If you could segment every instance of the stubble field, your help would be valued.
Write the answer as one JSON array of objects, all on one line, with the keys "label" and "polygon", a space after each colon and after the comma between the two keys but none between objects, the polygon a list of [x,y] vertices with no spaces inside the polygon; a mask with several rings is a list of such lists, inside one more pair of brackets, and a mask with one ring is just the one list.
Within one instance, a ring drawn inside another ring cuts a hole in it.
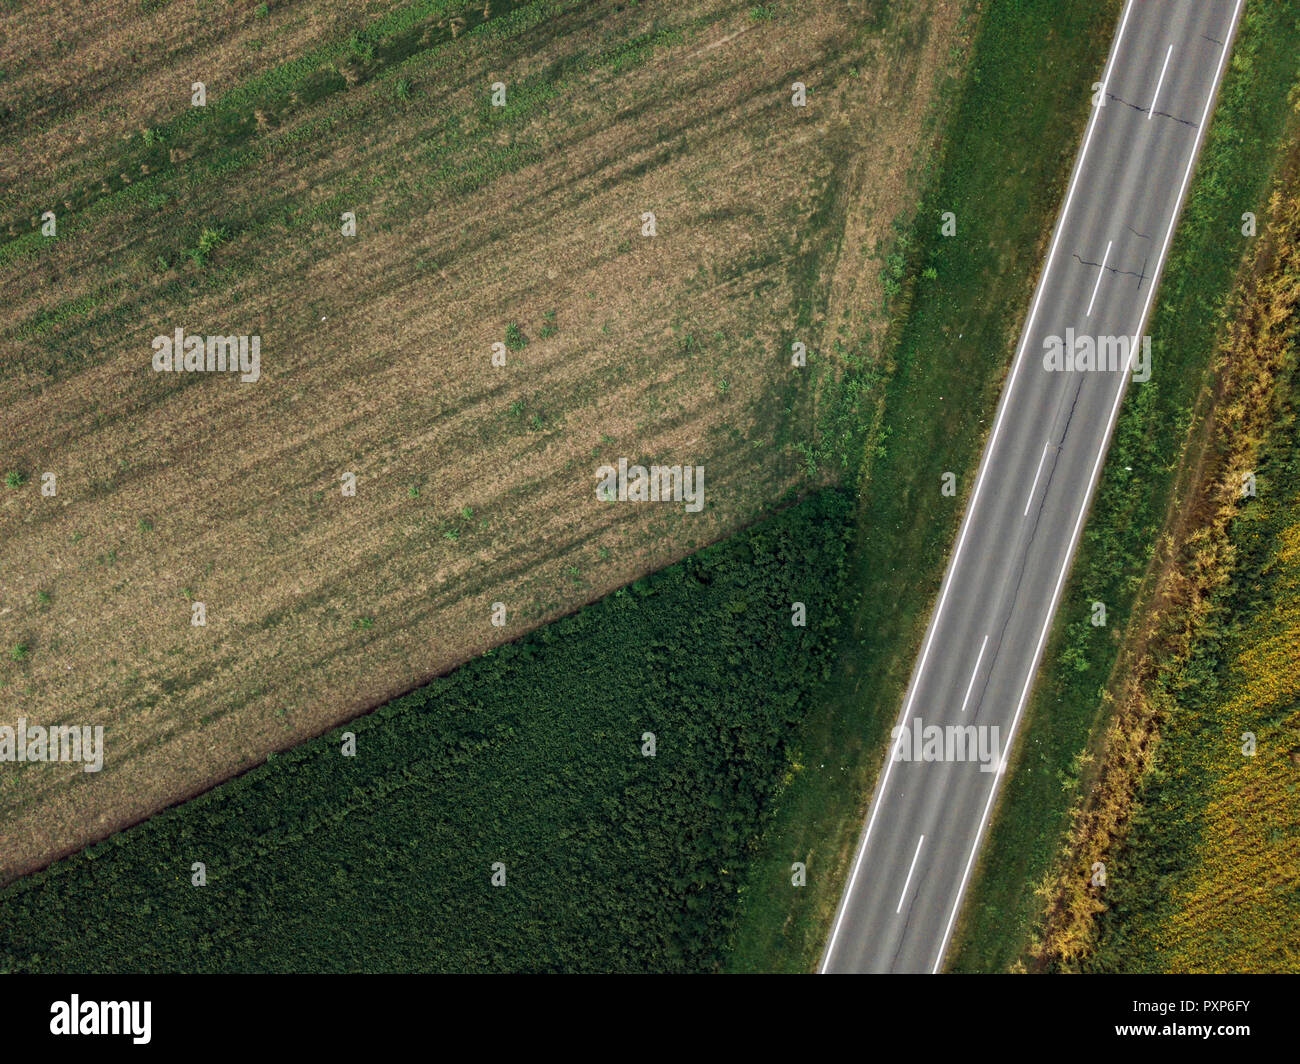
[{"label": "stubble field", "polygon": [[[826,427],[844,416],[843,368],[871,364],[889,323],[890,259],[927,165],[930,128],[968,11],[967,3],[546,3],[309,4],[20,8],[0,13],[0,282],[7,297],[0,312],[0,640],[0,723],[104,725],[105,768],[35,764],[0,774],[0,882],[30,870],[199,791],[750,523],[785,499],[829,481],[853,447]],[[595,498],[596,467],[619,460],[704,466],[706,506],[605,504]],[[261,336],[261,376],[155,373],[151,340],[181,327],[188,333]],[[807,344],[809,366],[790,367],[793,342]],[[791,106],[793,82],[807,85],[807,107]],[[206,107],[190,105],[195,81],[206,86]],[[342,235],[343,212],[355,213],[356,236]],[[495,602],[506,605],[505,626],[490,623]]]}]

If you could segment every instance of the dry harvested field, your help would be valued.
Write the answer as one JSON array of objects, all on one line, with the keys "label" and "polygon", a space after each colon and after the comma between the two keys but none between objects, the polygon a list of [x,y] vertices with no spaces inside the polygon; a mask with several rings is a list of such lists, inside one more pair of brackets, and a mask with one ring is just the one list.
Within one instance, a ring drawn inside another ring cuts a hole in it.
[{"label": "dry harvested field", "polygon": [[[839,457],[817,434],[843,364],[877,358],[889,319],[890,257],[915,205],[975,6],[965,0],[593,3],[168,3],[5,4],[0,21],[0,477],[0,724],[104,726],[104,766],[0,764],[0,882],[35,868],[188,796],[745,525],[788,496],[828,480]],[[703,466],[705,506],[599,502],[595,469],[619,460]],[[153,339],[185,333],[260,337],[260,375],[155,372]],[[793,342],[807,344],[809,366],[790,366]],[[807,106],[792,106],[793,82],[807,85]],[[206,106],[192,106],[193,83],[204,83]]]}]

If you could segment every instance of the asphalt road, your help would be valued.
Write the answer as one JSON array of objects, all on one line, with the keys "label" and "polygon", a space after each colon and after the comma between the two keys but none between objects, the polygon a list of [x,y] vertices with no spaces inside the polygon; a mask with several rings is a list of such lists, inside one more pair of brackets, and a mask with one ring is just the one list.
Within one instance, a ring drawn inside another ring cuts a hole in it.
[{"label": "asphalt road", "polygon": [[[1140,388],[1141,336],[1236,28],[1243,0],[1128,0],[1101,79],[1105,106],[1094,107],[1012,368],[898,721],[908,729],[883,769],[821,965],[826,972],[939,972],[1024,708],[1126,387]],[[1048,337],[1065,337],[1128,336],[1130,349],[1113,370],[1045,367]],[[986,729],[961,733],[975,751],[953,744],[924,749],[925,727]],[[991,756],[978,760],[980,739]]]}]

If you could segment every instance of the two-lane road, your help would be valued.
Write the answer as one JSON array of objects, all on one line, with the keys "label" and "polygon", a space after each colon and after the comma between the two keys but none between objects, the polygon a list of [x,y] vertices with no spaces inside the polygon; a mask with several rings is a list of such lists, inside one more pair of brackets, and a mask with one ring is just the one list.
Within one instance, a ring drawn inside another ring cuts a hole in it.
[{"label": "two-lane road", "polygon": [[[823,959],[824,972],[932,972],[940,969],[1059,599],[1126,387],[1141,388],[1145,368],[1140,340],[1240,16],[1242,0],[1127,0],[1102,78],[1101,105],[1094,108],[960,531],[897,723],[906,729],[906,761],[897,748],[882,772]],[[1128,338],[1116,368],[1079,369],[1075,363],[1048,365],[1045,355],[1064,352],[1067,337],[1085,354],[1087,338]],[[972,746],[925,747],[911,735],[931,725],[972,730],[951,733]],[[995,755],[980,762],[978,743],[996,740]]]}]

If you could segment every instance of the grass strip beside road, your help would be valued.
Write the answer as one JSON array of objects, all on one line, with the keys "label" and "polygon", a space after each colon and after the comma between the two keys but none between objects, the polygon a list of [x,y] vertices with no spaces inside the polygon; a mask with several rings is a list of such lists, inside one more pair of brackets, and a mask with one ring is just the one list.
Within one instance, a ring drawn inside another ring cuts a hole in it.
[{"label": "grass strip beside road", "polygon": [[[1088,114],[1091,84],[1098,76],[1121,7],[1117,0],[1099,4],[1070,0],[993,0],[984,12],[961,102],[948,129],[942,161],[917,216],[906,290],[899,302],[879,421],[862,471],[852,577],[851,625],[822,703],[805,721],[797,758],[744,890],[744,910],[727,967],[736,971],[807,971],[815,968],[842,891],[869,798],[955,535]],[[944,472],[959,474],[957,497],[940,494]],[[791,864],[807,863],[807,887],[793,888]],[[940,235],[941,215],[950,210],[956,217],[956,236]]]}]

